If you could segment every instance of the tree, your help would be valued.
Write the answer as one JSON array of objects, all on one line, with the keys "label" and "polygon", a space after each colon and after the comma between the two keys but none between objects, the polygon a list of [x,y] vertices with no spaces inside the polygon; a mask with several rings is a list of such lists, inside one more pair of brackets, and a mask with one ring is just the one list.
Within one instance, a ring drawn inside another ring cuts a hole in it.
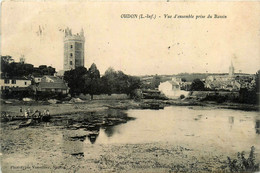
[{"label": "tree", "polygon": [[259,84],[260,80],[259,75],[260,75],[260,71],[259,69],[256,73],[255,78],[255,85],[254,87],[250,89],[246,88],[240,88],[239,95],[239,102],[243,103],[254,104],[259,104],[259,86],[260,88]]},{"label": "tree", "polygon": [[116,80],[116,89],[117,93],[121,94],[122,93],[127,93],[128,88],[130,85],[129,81],[129,77],[121,71],[118,71],[116,77],[117,77]]},{"label": "tree", "polygon": [[11,56],[1,56],[1,71],[3,76],[7,76],[8,74],[12,72],[12,70],[10,64],[11,62],[12,64],[13,60]]},{"label": "tree", "polygon": [[83,78],[84,78],[84,82],[85,84],[84,89],[84,93],[87,93],[91,95],[91,99],[93,99],[93,95],[96,94],[100,94],[100,85],[101,87],[100,73],[95,64],[93,63],[89,69],[87,73],[88,74],[85,74]]},{"label": "tree", "polygon": [[14,61],[11,56],[1,56],[1,70],[3,74],[1,75],[8,77],[20,77],[32,75],[52,75],[56,72],[54,67],[48,66],[48,67],[45,65],[40,65],[39,68],[33,68],[35,67],[31,64],[26,63],[22,62],[14,62]]},{"label": "tree", "polygon": [[241,88],[239,91],[239,101],[240,103],[255,104],[257,103],[257,98],[256,91],[255,89],[251,90],[249,90],[246,88]]},{"label": "tree", "polygon": [[103,87],[101,89],[103,93],[109,94],[116,93],[117,87],[116,89],[117,77],[117,72],[111,67],[109,67],[105,72],[105,73],[102,77],[101,79],[103,84]]},{"label": "tree", "polygon": [[161,81],[161,77],[156,74],[153,78],[151,82],[151,89],[155,89],[159,87]]},{"label": "tree", "polygon": [[130,95],[132,95],[132,94],[135,89],[140,88],[141,84],[140,78],[131,76],[125,74],[121,71],[116,71],[111,67],[107,69],[104,75],[101,79],[102,81],[102,92],[109,94],[116,93],[120,94],[123,93]]},{"label": "tree", "polygon": [[64,76],[64,80],[67,82],[69,87],[70,87],[70,91],[71,95],[80,94],[80,93],[84,93],[85,89],[85,76],[88,72],[86,68],[81,66],[69,71],[65,71]]},{"label": "tree", "polygon": [[128,95],[129,93],[131,97],[132,95],[133,97],[135,90],[140,88],[142,84],[141,81],[139,77],[129,76],[129,84],[127,92]]},{"label": "tree", "polygon": [[191,85],[191,91],[201,91],[205,90],[204,85],[204,83],[199,79],[194,79]]},{"label": "tree", "polygon": [[260,88],[259,84],[260,80],[260,70],[258,70],[256,74],[256,79],[255,77],[256,85],[256,92],[259,93]]},{"label": "tree", "polygon": [[89,69],[88,72],[88,74],[91,79],[95,79],[100,78],[100,73],[98,69],[97,68],[96,64],[94,62]]}]

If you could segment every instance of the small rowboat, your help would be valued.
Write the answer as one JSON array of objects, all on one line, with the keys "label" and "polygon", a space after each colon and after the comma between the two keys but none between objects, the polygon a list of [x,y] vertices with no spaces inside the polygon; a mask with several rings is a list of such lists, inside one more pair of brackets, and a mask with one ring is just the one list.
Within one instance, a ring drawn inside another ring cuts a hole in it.
[{"label": "small rowboat", "polygon": [[22,122],[19,126],[19,128],[26,127],[27,127],[33,123],[33,121],[34,120],[30,119],[26,122]]}]

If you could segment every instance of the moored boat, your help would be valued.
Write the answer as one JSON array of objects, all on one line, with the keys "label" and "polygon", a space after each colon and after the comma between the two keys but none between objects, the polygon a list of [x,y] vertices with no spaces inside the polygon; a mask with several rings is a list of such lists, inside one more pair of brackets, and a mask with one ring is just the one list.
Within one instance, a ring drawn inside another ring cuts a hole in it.
[{"label": "moored boat", "polygon": [[26,122],[22,122],[19,126],[19,128],[26,127],[32,124],[33,122],[33,120],[31,119],[27,120]]},{"label": "moored boat", "polygon": [[159,103],[144,103],[140,105],[142,109],[154,109],[155,110],[164,109],[164,105]]}]

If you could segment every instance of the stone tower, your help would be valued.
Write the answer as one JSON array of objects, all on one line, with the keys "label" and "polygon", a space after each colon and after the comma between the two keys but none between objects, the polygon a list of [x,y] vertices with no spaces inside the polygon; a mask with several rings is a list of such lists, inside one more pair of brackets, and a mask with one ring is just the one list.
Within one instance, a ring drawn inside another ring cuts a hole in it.
[{"label": "stone tower", "polygon": [[80,33],[79,35],[78,33],[73,35],[71,31],[71,29],[67,28],[65,29],[64,42],[64,71],[70,70],[80,66],[84,66],[84,48],[85,40],[83,28]]},{"label": "stone tower", "polygon": [[231,65],[229,67],[229,77],[234,77],[234,67],[232,62],[231,60]]}]

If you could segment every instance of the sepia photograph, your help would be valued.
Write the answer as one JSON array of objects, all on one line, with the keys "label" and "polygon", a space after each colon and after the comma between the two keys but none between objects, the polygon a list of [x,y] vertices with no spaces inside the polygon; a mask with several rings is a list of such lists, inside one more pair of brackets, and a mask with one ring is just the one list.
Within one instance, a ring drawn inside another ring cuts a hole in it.
[{"label": "sepia photograph", "polygon": [[251,173],[260,172],[260,115],[259,111],[260,43],[260,1],[174,1],[170,0],[160,1],[121,1],[45,0],[2,0],[0,10],[0,55],[1,59],[0,98],[1,121],[0,126],[0,172],[5,173],[67,172],[96,173],[145,173],[210,172],[219,173],[246,172]]}]

